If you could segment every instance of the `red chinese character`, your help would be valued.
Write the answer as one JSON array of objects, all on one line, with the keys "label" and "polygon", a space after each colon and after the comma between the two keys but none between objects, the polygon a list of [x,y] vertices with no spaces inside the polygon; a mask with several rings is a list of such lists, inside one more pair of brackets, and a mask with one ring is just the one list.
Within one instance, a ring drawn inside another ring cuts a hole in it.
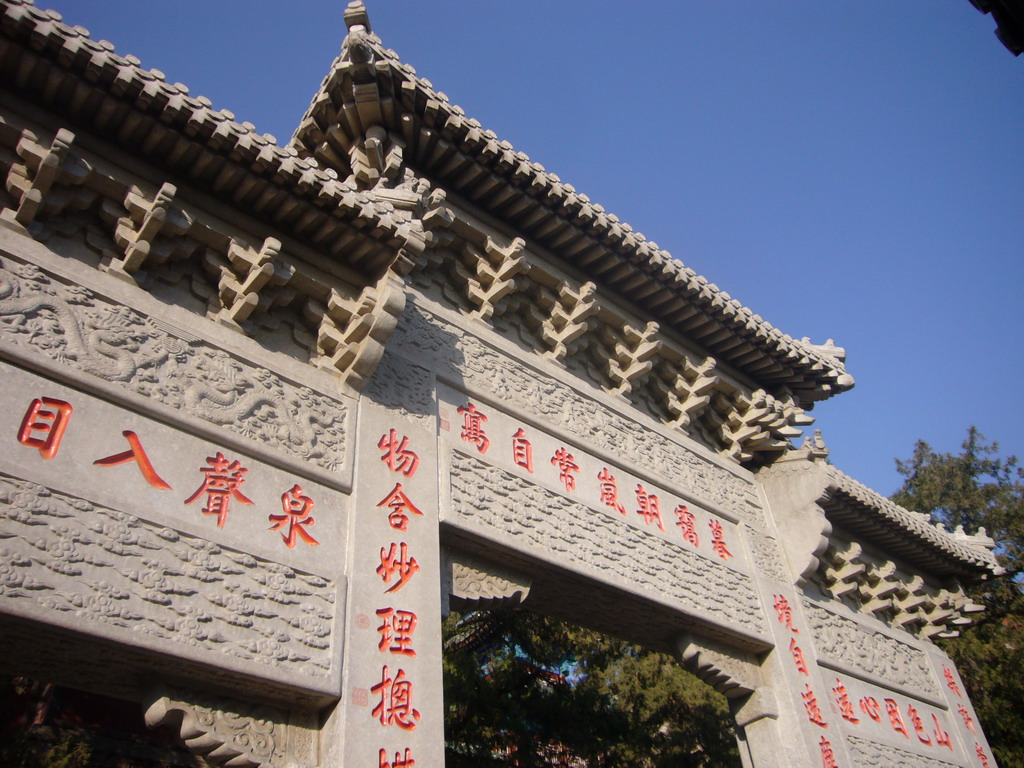
[{"label": "red chinese character", "polygon": [[375,506],[379,507],[387,507],[391,510],[388,515],[388,521],[392,528],[403,531],[407,530],[409,518],[409,513],[422,516],[422,512],[412,503],[404,492],[402,484],[397,483],[390,493]]},{"label": "red chinese character", "polygon": [[952,691],[961,699],[962,695],[953,673],[949,668],[944,666],[943,671],[948,687]]},{"label": "red chinese character", "polygon": [[937,745],[944,746],[953,751],[953,747],[949,733],[943,730],[937,717],[933,712],[932,716],[935,727],[934,733]]},{"label": "red chinese character", "polygon": [[960,704],[958,706],[958,710],[966,727],[973,732],[975,732],[974,722],[967,709],[964,705]]},{"label": "red chinese character", "polygon": [[685,505],[678,505],[675,510],[677,521],[676,525],[680,527],[683,539],[697,548],[699,545],[699,537],[695,526],[696,518]]},{"label": "red chinese character", "polygon": [[416,453],[408,449],[409,438],[403,435],[400,441],[396,429],[390,429],[388,434],[382,436],[377,444],[379,449],[385,451],[381,458],[392,472],[400,472],[409,478],[413,477],[419,465],[420,459]]},{"label": "red chinese character", "polygon": [[394,654],[400,654],[415,657],[417,652],[410,647],[412,640],[412,636],[418,622],[416,614],[410,611],[398,610],[389,607],[376,610],[376,615],[382,618],[382,624],[377,628],[381,636],[378,646],[381,651],[387,650]]},{"label": "red chinese character", "polygon": [[399,546],[392,542],[387,553],[382,546],[380,553],[381,564],[377,567],[376,571],[381,577],[385,584],[389,584],[393,575],[399,576],[397,582],[385,591],[387,593],[396,592],[406,585],[416,571],[420,570],[416,559],[408,556],[408,550],[406,542],[401,542]]},{"label": "red chinese character", "polygon": [[778,614],[778,621],[794,633],[800,633],[793,624],[792,609],[786,598],[781,595],[774,595],[774,606]]},{"label": "red chinese character", "polygon": [[665,531],[660,513],[660,506],[658,497],[656,495],[647,493],[641,484],[638,484],[636,488],[636,496],[639,507],[636,513],[644,518],[646,525],[650,525],[655,520],[660,530]]},{"label": "red chinese character", "polygon": [[461,434],[461,439],[475,445],[480,453],[486,453],[490,443],[482,427],[483,422],[488,420],[487,416],[477,410],[473,403],[469,402],[464,406],[459,406],[457,412],[464,415],[464,423]]},{"label": "red chinese character", "polygon": [[859,704],[861,710],[869,717],[876,722],[881,722],[880,706],[878,701],[873,697],[867,696],[860,699]]},{"label": "red chinese character", "polygon": [[983,768],[990,768],[990,764],[986,754],[980,744],[976,743],[976,753]]},{"label": "red chinese character", "polygon": [[412,757],[410,748],[405,748],[404,753],[404,758],[399,752],[395,752],[395,756],[393,762],[387,762],[387,753],[385,749],[379,749],[379,764],[378,768],[411,768],[415,765],[415,761]]},{"label": "red chinese character", "polygon": [[887,713],[891,724],[894,730],[909,738],[909,734],[897,704],[893,699],[886,698],[884,701]]},{"label": "red chinese character", "polygon": [[94,461],[94,465],[107,467],[119,465],[132,461],[136,462],[143,476],[150,485],[160,490],[172,490],[171,486],[160,477],[152,465],[136,433],[126,429],[122,434],[127,440],[130,446],[129,450]]},{"label": "red chinese character", "polygon": [[389,674],[389,668],[385,665],[382,670],[381,682],[371,687],[371,693],[380,695],[380,702],[372,709],[372,716],[380,721],[383,726],[396,725],[405,730],[414,730],[416,726],[415,720],[420,720],[420,712],[411,707],[412,683],[405,679],[405,673],[403,669],[399,669],[393,680]]},{"label": "red chinese character", "polygon": [[845,720],[858,725],[861,720],[855,716],[854,709],[845,686],[837,676],[836,681],[837,685],[832,689],[841,715]]},{"label": "red chinese character", "polygon": [[289,527],[287,534],[280,534],[287,547],[294,549],[297,536],[301,536],[304,541],[311,545],[319,545],[318,541],[305,530],[304,525],[315,525],[315,519],[309,514],[314,506],[313,500],[304,494],[300,485],[296,484],[281,496],[284,515],[269,515],[268,519],[275,524],[267,530],[279,530],[287,523]]},{"label": "red chinese character", "polygon": [[50,459],[56,456],[64,433],[73,410],[72,405],[65,401],[44,397],[33,399],[25,413],[19,429],[18,440],[21,444],[38,449],[43,459]]},{"label": "red chinese character", "polygon": [[790,646],[790,650],[793,656],[797,671],[806,676],[809,676],[809,672],[807,668],[802,650],[797,644],[795,638],[791,638]]},{"label": "red chinese character", "polygon": [[913,705],[908,705],[908,715],[915,730],[917,736],[920,742],[927,745],[931,745],[931,739],[925,735],[925,729],[919,713]]},{"label": "red chinese character", "polygon": [[804,692],[801,694],[808,717],[811,722],[826,729],[829,725],[825,722],[815,695],[812,690],[809,684],[807,684]]},{"label": "red chinese character", "polygon": [[557,466],[560,472],[559,478],[563,483],[567,492],[573,491],[576,487],[576,480],[573,473],[578,472],[580,468],[574,461],[574,455],[570,453],[563,447],[557,450],[551,459],[551,464]]},{"label": "red chinese character", "polygon": [[230,498],[233,497],[243,504],[250,505],[254,503],[240,492],[239,487],[244,481],[248,470],[242,467],[237,460],[229,463],[221,452],[217,452],[215,457],[206,457],[209,466],[201,467],[200,470],[205,476],[203,483],[183,504],[190,505],[204,493],[208,494],[206,505],[202,510],[204,514],[217,515],[217,527],[224,527],[229,507]]},{"label": "red chinese character", "polygon": [[712,547],[719,555],[723,560],[728,559],[733,557],[726,547],[723,528],[719,521],[713,519],[708,522],[712,533]]},{"label": "red chinese character", "polygon": [[829,741],[823,736],[822,736],[819,744],[823,762],[823,768],[840,768],[836,762],[833,748]]},{"label": "red chinese character", "polygon": [[600,483],[600,497],[601,503],[618,511],[623,515],[626,515],[626,509],[619,501],[617,497],[617,487],[615,478],[610,472],[607,467],[604,467],[597,477]]},{"label": "red chinese character", "polygon": [[515,464],[524,468],[530,473],[534,473],[532,451],[532,445],[526,437],[525,431],[520,427],[512,437],[513,460]]}]

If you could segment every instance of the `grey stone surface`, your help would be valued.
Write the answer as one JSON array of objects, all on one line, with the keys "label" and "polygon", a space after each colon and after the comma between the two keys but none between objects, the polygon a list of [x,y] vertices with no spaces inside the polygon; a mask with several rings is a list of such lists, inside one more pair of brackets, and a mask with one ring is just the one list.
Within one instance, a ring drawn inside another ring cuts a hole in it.
[{"label": "grey stone surface", "polygon": [[929,670],[928,660],[924,652],[907,643],[896,639],[880,631],[870,629],[859,622],[805,600],[808,619],[818,651],[822,658],[831,660],[851,670],[856,670],[934,699],[939,695],[938,687]]},{"label": "grey stone surface", "polygon": [[627,525],[612,517],[457,451],[451,457],[452,523],[560,568],[576,572],[683,612],[758,636],[767,630],[751,578],[723,565],[714,565],[681,544],[672,543],[649,531]]},{"label": "grey stone surface", "polygon": [[514,601],[672,652],[730,698],[746,767],[890,765],[995,765],[955,668],[929,639],[952,634],[977,608],[963,597],[963,584],[998,572],[988,536],[936,529],[830,467],[821,435],[792,448],[810,404],[852,387],[842,347],[788,337],[473,120],[381,45],[360,2],[344,13],[350,35],[288,148],[267,137],[32,4],[9,0],[0,5],[0,176],[0,617],[0,668],[140,702],[153,724],[174,725],[190,748],[216,762],[239,766],[444,765],[440,617],[448,601]]}]

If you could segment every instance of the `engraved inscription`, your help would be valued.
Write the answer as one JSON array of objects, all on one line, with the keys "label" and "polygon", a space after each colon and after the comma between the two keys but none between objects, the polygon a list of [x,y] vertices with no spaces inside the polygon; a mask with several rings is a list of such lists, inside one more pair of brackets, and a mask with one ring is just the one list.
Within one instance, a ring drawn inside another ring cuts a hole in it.
[{"label": "engraved inscription", "polygon": [[286,381],[268,369],[246,365],[225,352],[170,333],[159,322],[125,306],[115,304],[82,287],[61,282],[35,266],[0,259],[0,341],[45,355],[56,363],[81,370],[240,435],[332,471],[342,467],[345,457],[347,410],[343,403]]},{"label": "engraved inscription", "polygon": [[392,340],[395,349],[416,360],[429,353],[474,389],[486,392],[501,402],[523,409],[613,454],[636,456],[639,463],[689,489],[702,498],[717,504],[751,525],[763,528],[763,517],[752,484],[703,459],[656,432],[618,415],[556,380],[542,375],[502,355],[476,338],[414,306],[408,306],[399,322],[399,328]]},{"label": "engraved inscription", "polygon": [[510,540],[534,552],[548,554],[568,566],[595,573],[612,576],[679,603],[704,616],[764,632],[766,627],[750,577],[709,561],[692,552],[641,529],[623,524],[614,516],[598,512],[471,457],[452,452],[452,505],[454,513],[479,529],[484,529],[498,540]]}]

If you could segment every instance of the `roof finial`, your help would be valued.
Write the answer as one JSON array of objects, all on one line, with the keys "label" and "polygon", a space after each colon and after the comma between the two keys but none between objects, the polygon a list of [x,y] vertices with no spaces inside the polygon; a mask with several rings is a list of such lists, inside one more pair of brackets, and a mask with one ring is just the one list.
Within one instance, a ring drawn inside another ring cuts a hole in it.
[{"label": "roof finial", "polygon": [[348,4],[344,14],[344,20],[348,29],[350,32],[360,28],[367,33],[372,32],[372,30],[366,8],[362,0],[354,0]]}]

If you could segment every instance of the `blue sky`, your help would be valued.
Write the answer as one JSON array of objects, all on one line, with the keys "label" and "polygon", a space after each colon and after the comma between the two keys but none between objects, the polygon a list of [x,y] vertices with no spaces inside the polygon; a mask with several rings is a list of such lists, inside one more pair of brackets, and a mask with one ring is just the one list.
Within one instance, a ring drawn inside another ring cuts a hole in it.
[{"label": "blue sky", "polygon": [[[910,456],[915,440],[926,439],[938,450],[956,451],[971,423],[1009,452],[1024,456],[1024,410],[1021,405],[1024,250],[1024,57],[1015,58],[993,37],[994,23],[964,0],[917,0],[677,2],[371,2],[370,18],[383,42],[470,114],[787,333],[821,343],[830,337],[846,349],[856,389],[818,405],[813,411],[837,466],[886,495],[900,485],[893,458]],[[191,89],[286,142],[340,48],[345,1],[51,0],[68,24],[79,24]]]}]

